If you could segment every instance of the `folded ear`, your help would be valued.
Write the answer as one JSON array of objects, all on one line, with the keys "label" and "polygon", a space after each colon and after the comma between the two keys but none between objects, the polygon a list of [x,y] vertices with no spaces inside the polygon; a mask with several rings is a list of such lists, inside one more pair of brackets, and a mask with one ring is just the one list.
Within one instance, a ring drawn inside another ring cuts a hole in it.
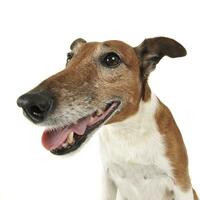
[{"label": "folded ear", "polygon": [[81,38],[77,38],[79,39],[74,40],[70,46],[70,48],[73,52],[75,50],[76,52],[76,48],[77,49],[82,45],[86,43],[87,42],[83,39]]},{"label": "folded ear", "polygon": [[134,48],[135,51],[137,55],[141,62],[141,70],[143,78],[145,78],[146,79],[150,73],[152,71],[155,69],[156,65],[161,59],[164,56],[168,56],[172,58],[185,56],[186,55],[186,51],[184,47],[181,44],[174,40],[169,38],[163,37],[157,37],[155,38],[145,39],[140,45]]}]

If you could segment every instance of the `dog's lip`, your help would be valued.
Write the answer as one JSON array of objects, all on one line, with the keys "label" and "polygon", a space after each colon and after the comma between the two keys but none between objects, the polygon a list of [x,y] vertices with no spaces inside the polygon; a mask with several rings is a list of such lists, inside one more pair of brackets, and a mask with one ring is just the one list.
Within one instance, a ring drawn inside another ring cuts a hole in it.
[{"label": "dog's lip", "polygon": [[[44,147],[48,150],[49,150],[54,154],[60,155],[68,153],[73,151],[79,148],[84,141],[86,140],[88,135],[102,125],[106,123],[106,121],[110,119],[121,103],[121,101],[111,101],[106,107],[101,116],[93,114],[90,115],[79,120],[77,124],[73,124],[69,126],[65,126],[64,128],[58,128],[54,130],[45,130],[42,137],[42,143]],[[73,130],[74,139],[74,143],[72,144],[68,144],[66,147],[65,145],[69,135]],[[93,120],[91,123],[91,119]]]}]

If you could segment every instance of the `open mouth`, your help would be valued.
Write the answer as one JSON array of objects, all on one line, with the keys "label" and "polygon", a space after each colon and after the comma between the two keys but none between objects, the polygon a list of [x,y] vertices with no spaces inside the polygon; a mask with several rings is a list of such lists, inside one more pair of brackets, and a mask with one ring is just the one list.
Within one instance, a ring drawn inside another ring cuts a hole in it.
[{"label": "open mouth", "polygon": [[100,109],[89,115],[80,119],[74,124],[69,125],[62,128],[58,128],[51,130],[48,129],[44,131],[43,135],[42,136],[42,143],[45,148],[50,151],[54,154],[58,155],[62,155],[74,151],[80,147],[85,141],[89,135],[102,125],[106,123],[115,113],[121,102],[119,101],[114,101],[106,105],[105,109]]}]

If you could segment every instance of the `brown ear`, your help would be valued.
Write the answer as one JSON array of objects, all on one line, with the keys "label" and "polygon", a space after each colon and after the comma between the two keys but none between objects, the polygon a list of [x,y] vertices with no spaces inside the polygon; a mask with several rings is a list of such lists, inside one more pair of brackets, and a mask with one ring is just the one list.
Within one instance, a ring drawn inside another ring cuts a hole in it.
[{"label": "brown ear", "polygon": [[185,56],[186,55],[186,51],[184,47],[181,44],[174,40],[169,38],[163,37],[157,37],[155,38],[145,39],[140,45],[134,48],[135,51],[137,55],[141,62],[141,70],[143,78],[145,78],[146,79],[150,73],[152,71],[155,69],[156,65],[161,59],[164,56],[168,56],[172,58]]},{"label": "brown ear", "polygon": [[83,39],[81,38],[77,38],[79,39],[74,40],[70,46],[70,49],[73,50],[74,50],[81,46],[81,45],[86,43],[87,42]]}]

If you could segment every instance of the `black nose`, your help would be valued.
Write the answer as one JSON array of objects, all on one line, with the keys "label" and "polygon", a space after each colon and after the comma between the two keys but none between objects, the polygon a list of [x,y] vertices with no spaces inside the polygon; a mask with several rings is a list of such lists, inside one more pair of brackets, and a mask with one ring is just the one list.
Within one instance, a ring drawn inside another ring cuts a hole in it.
[{"label": "black nose", "polygon": [[47,113],[51,111],[53,106],[53,99],[51,95],[47,92],[41,92],[37,93],[27,93],[21,96],[17,99],[17,103],[19,107],[22,107],[26,115],[29,119],[35,123],[37,123],[42,122],[45,118],[47,114]]}]

